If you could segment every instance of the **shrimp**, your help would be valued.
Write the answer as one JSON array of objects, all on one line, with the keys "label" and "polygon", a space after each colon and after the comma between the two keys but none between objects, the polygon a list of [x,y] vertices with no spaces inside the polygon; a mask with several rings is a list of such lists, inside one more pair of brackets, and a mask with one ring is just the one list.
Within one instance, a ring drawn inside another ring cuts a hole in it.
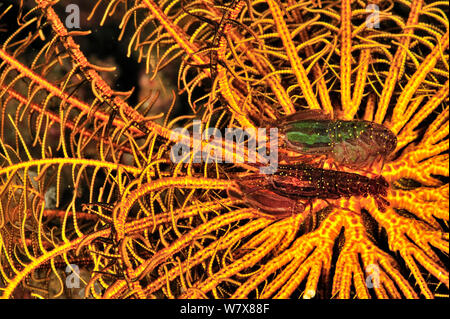
[{"label": "shrimp", "polygon": [[397,144],[397,139],[394,133],[382,125],[370,121],[356,120],[347,121],[341,120],[333,120],[327,115],[318,110],[303,110],[283,118],[274,124],[278,126],[281,132],[281,137],[287,149],[308,156],[324,156],[332,160],[335,164],[339,164],[350,167],[360,168],[371,167],[375,161],[380,160],[384,161],[395,149]]}]

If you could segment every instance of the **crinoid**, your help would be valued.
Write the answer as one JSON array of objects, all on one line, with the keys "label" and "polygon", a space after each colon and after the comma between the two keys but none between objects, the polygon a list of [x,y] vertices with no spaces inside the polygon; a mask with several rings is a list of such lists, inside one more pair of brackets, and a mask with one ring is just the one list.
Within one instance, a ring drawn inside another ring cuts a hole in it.
[{"label": "crinoid", "polygon": [[[449,198],[449,125],[448,2],[415,0],[389,1],[257,1],[175,0],[97,1],[81,17],[80,29],[73,27],[74,2],[37,0],[29,7],[18,2],[0,7],[0,109],[0,291],[4,298],[24,297],[161,298],[448,298]],[[378,179],[389,205],[381,212],[373,195],[311,200],[301,214],[294,211],[278,219],[266,215],[244,197],[227,196],[238,186],[234,179],[252,175],[259,166],[248,163],[253,154],[260,164],[265,160],[250,148],[251,132],[239,142],[248,149],[238,153],[237,139],[218,144],[209,137],[228,128],[252,131],[303,109],[321,110],[335,119],[372,121],[390,129],[397,137],[397,148],[386,158]],[[139,95],[128,86],[122,92],[114,83],[115,75],[126,72],[110,66],[96,65],[85,44],[97,45],[91,36],[104,32],[106,24],[114,26],[118,38],[107,37],[109,42],[118,41],[126,47],[126,55],[146,71],[144,83],[166,72],[177,75],[178,85],[162,113],[156,112],[157,93]]]}]

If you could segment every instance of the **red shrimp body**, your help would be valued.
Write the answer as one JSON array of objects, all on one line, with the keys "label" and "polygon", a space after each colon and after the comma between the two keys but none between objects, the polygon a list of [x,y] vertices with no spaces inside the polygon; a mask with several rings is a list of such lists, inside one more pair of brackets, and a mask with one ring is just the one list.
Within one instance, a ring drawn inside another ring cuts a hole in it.
[{"label": "red shrimp body", "polygon": [[382,176],[371,178],[354,173],[323,169],[304,164],[298,164],[289,166],[279,166],[278,171],[272,175],[254,174],[241,178],[236,178],[235,182],[238,186],[238,190],[229,191],[229,197],[245,200],[251,206],[263,212],[280,218],[297,213],[302,213],[309,202],[314,199],[332,200],[342,198],[348,198],[352,196],[373,196],[380,210],[384,211],[389,202],[385,198],[389,184]]},{"label": "red shrimp body", "polygon": [[265,175],[255,174],[235,181],[239,188],[237,189],[230,188],[228,191],[228,196],[232,198],[243,200],[248,204],[264,213],[280,218],[303,212],[305,208],[304,204],[299,200],[290,198],[279,194],[273,191],[271,184]]}]

